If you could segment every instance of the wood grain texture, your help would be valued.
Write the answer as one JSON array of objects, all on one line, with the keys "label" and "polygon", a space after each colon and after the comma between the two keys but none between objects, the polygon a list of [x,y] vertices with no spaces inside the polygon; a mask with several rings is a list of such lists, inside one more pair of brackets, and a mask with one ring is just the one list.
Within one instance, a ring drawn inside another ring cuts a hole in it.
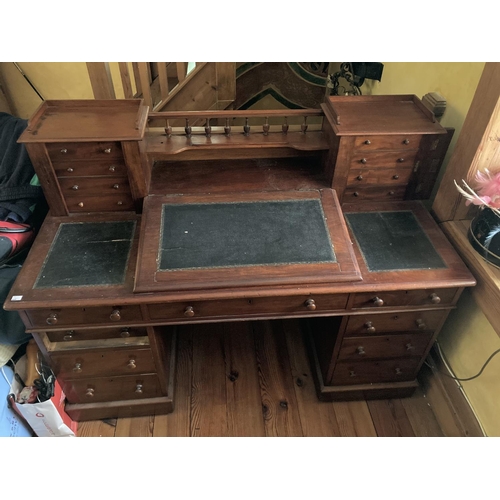
[{"label": "wood grain texture", "polygon": [[416,437],[440,437],[445,436],[443,432],[427,398],[421,388],[417,388],[414,394],[408,398],[401,399],[401,401],[414,433]]},{"label": "wood grain texture", "polygon": [[95,99],[114,99],[116,98],[113,84],[110,70],[108,62],[87,62],[86,64],[91,84]]},{"label": "wood grain texture", "polygon": [[143,417],[135,417],[118,419],[115,433],[115,437],[153,437],[154,416],[145,416]]},{"label": "wood grain texture", "polygon": [[392,399],[388,400],[375,400],[367,402],[378,437],[414,437],[415,435],[412,427],[409,421],[403,405],[400,399]]},{"label": "wood grain texture", "polygon": [[112,419],[108,420],[98,420],[81,422],[78,424],[77,435],[79,437],[115,437],[115,432],[117,423],[117,419]]},{"label": "wood grain texture", "polygon": [[376,437],[377,435],[366,401],[341,401],[331,403],[338,423],[339,433],[340,437]]}]

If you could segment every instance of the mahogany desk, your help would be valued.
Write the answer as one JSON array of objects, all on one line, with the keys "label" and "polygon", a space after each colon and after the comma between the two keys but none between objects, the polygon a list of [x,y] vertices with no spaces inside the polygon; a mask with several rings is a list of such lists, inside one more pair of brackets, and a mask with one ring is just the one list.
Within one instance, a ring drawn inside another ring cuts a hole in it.
[{"label": "mahogany desk", "polygon": [[[414,198],[437,172],[419,170],[415,165],[431,165],[441,139],[449,135],[420,105],[415,96],[381,96],[354,100],[351,115],[346,98],[336,109],[334,97],[321,110],[289,112],[294,115],[311,113],[322,121],[317,129],[270,131],[266,121],[262,132],[252,133],[227,130],[228,119],[244,112],[204,112],[205,128],[198,134],[187,125],[183,136],[175,135],[168,124],[165,131],[146,130],[148,111],[141,100],[107,101],[47,101],[34,116],[20,140],[26,144],[51,209],[4,307],[19,313],[60,380],[67,397],[67,412],[77,420],[144,415],[174,411],[176,324],[301,317],[320,399],[384,398],[410,395],[417,385],[416,376],[443,323],[465,287],[475,285],[475,280],[422,204]],[[178,119],[177,114],[150,113],[149,120]],[[227,124],[222,134],[213,129],[209,117]]]}]

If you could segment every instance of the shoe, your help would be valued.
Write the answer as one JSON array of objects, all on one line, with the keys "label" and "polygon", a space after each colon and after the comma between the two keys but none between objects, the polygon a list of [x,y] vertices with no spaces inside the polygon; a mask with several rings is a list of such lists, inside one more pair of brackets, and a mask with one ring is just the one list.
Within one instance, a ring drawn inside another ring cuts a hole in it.
[{"label": "shoe", "polygon": [[13,258],[18,256],[22,252],[29,250],[30,245],[34,239],[35,235],[34,228],[28,224],[5,221],[0,221],[0,265],[5,264]]}]

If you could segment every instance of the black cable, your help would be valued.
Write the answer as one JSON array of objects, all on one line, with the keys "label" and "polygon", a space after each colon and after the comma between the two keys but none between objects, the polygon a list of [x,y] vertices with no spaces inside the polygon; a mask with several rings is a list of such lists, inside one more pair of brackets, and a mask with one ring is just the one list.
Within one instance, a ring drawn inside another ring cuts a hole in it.
[{"label": "black cable", "polygon": [[[446,373],[436,368],[435,368],[437,371],[443,375],[458,381],[469,381],[479,377],[482,373],[493,357],[500,352],[500,349],[498,349],[492,353],[486,361],[480,370],[477,374],[471,377],[465,378],[459,378]],[[442,353],[438,343],[440,357],[443,357],[447,364],[449,365],[448,361],[446,359]],[[424,363],[428,366],[432,369],[432,367],[426,363]]]}]

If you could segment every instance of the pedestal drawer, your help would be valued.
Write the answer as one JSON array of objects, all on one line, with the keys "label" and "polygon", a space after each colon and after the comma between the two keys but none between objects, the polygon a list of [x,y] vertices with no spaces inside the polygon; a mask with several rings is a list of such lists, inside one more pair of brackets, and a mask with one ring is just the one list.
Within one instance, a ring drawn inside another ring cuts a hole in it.
[{"label": "pedestal drawer", "polygon": [[51,355],[51,359],[56,377],[66,380],[73,379],[79,379],[91,377],[127,375],[135,373],[155,373],[156,370],[150,347],[142,349],[103,349],[90,352],[80,352],[66,353],[62,354],[53,352]]},{"label": "pedestal drawer", "polygon": [[422,136],[420,135],[410,135],[376,135],[356,136],[354,147],[356,151],[372,151],[384,149],[413,150],[418,150]]},{"label": "pedestal drawer", "polygon": [[416,151],[379,151],[373,152],[355,151],[350,162],[350,168],[354,169],[362,167],[371,168],[380,168],[413,167],[416,155]]},{"label": "pedestal drawer", "polygon": [[74,198],[82,196],[91,196],[96,194],[103,195],[119,195],[125,193],[130,193],[130,189],[127,177],[121,176],[113,176],[107,177],[103,176],[101,177],[63,177],[59,178],[59,182],[63,195],[67,198]]},{"label": "pedestal drawer", "polygon": [[54,169],[58,177],[100,176],[127,176],[127,169],[123,159],[114,159],[110,158],[109,160],[70,160],[54,163]]},{"label": "pedestal drawer", "polygon": [[75,342],[92,340],[115,339],[123,339],[137,337],[147,337],[147,333],[145,328],[138,328],[122,327],[120,328],[102,328],[86,330],[78,329],[71,329],[60,331],[51,331],[45,333],[51,342]]},{"label": "pedestal drawer", "polygon": [[420,356],[424,354],[432,337],[431,333],[418,333],[416,334],[397,334],[381,336],[379,335],[371,337],[349,337],[344,339],[341,346],[338,359],[339,361],[350,360],[358,360],[384,358],[398,358],[408,356]]},{"label": "pedestal drawer", "polygon": [[412,169],[410,168],[351,168],[348,175],[347,187],[355,188],[362,187],[371,187],[383,185],[397,186],[398,185],[406,185],[411,177]]},{"label": "pedestal drawer", "polygon": [[395,186],[363,187],[350,187],[345,189],[344,198],[343,198],[346,203],[362,201],[363,200],[383,201],[398,200],[403,200],[407,187],[406,185],[403,186],[397,185]]},{"label": "pedestal drawer", "polygon": [[96,402],[140,399],[156,397],[161,395],[161,389],[159,384],[158,377],[154,374],[145,374],[143,375],[99,378],[67,381],[63,382],[62,386],[69,403],[91,403]]},{"label": "pedestal drawer", "polygon": [[56,162],[61,161],[65,161],[69,159],[98,159],[121,158],[123,157],[122,149],[120,142],[79,142],[77,143],[66,142],[62,143],[50,143],[46,144],[47,150],[52,161]]},{"label": "pedestal drawer", "polygon": [[129,211],[134,210],[134,202],[130,193],[126,191],[125,193],[114,195],[101,195],[97,194],[92,196],[85,196],[79,195],[66,198],[66,202],[69,212],[73,213],[100,212]]},{"label": "pedestal drawer", "polygon": [[354,309],[359,308],[374,308],[385,307],[412,306],[453,305],[458,291],[458,288],[447,288],[443,289],[427,289],[403,291],[358,293],[351,296],[350,307]]},{"label": "pedestal drawer", "polygon": [[411,380],[416,376],[420,358],[415,357],[408,358],[374,361],[346,362],[339,362],[334,371],[330,385],[349,385],[373,383],[392,382]]}]

